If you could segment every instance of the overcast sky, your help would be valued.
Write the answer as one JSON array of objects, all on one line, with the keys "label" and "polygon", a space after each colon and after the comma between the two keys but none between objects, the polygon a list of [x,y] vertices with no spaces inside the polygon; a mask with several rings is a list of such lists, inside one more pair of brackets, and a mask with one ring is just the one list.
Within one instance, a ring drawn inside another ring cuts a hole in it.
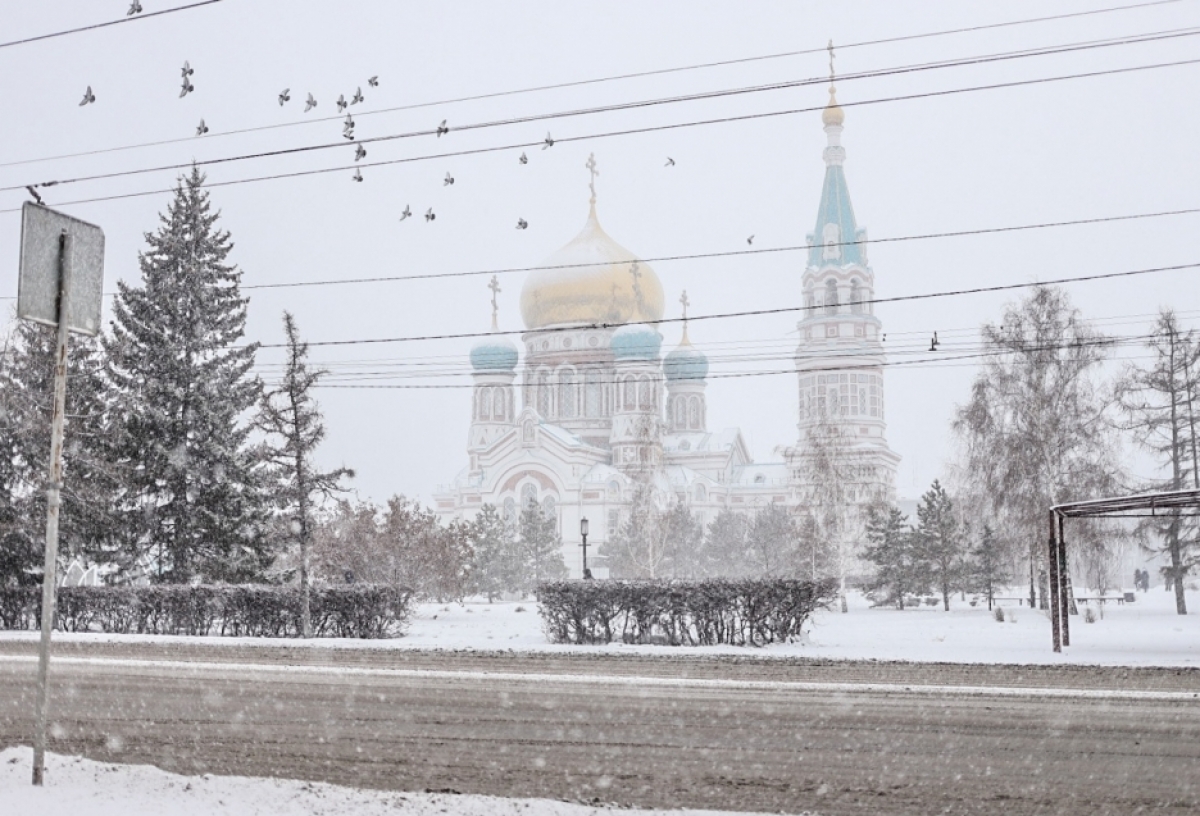
[{"label": "overcast sky", "polygon": [[[740,251],[801,246],[815,221],[823,173],[821,114],[828,83],[466,130],[465,125],[822,77],[829,71],[824,46],[832,38],[842,74],[1172,31],[1186,36],[1059,54],[839,81],[849,186],[859,224],[880,239],[1200,207],[1200,64],[867,104],[870,100],[1196,59],[1200,1],[1182,0],[1116,12],[875,45],[861,43],[1133,3],[1033,2],[514,2],[434,3],[223,0],[212,5],[0,50],[0,188],[341,142],[335,99],[361,86],[366,101],[352,108],[360,140],[432,129],[445,118],[452,132],[368,143],[359,184],[351,145],[204,167],[213,186],[281,173],[332,172],[211,187],[250,297],[248,339],[279,344],[282,310],[291,310],[333,385],[363,385],[362,372],[384,372],[373,384],[456,388],[321,389],[329,434],[320,458],[357,469],[359,494],[380,501],[397,492],[425,499],[463,467],[470,398],[466,339],[321,347],[318,342],[483,332],[490,318],[488,275],[363,284],[255,289],[273,284],[534,267],[575,235],[587,217],[587,156],[596,155],[599,217],[610,236],[642,258]],[[877,244],[869,248],[880,298],[1200,262],[1195,214],[1116,223]],[[979,327],[1021,294],[1013,291],[879,305],[891,361],[924,361],[886,369],[888,439],[900,456],[900,497],[917,497],[945,468],[954,448],[948,425],[977,371],[973,361],[937,361],[975,350]],[[791,369],[796,313],[695,322],[690,338],[711,354],[713,373],[767,372],[760,376],[709,381],[709,429],[740,426],[759,462],[796,439],[797,389]],[[669,317],[686,287],[695,315],[800,305],[804,252],[782,252],[651,263],[666,289]],[[166,170],[45,188],[46,203],[101,226],[106,234],[106,290],[139,280],[137,254],[167,203],[177,170]],[[1068,286],[1075,305],[1114,336],[1145,334],[1159,306],[1172,305],[1190,327],[1200,314],[1195,269]],[[10,2],[0,8],[0,42],[123,18],[128,0]],[[16,290],[21,191],[0,191],[0,327],[8,322]],[[810,53],[517,94],[522,89],[799,51]],[[500,327],[518,331],[522,271],[501,273]],[[264,379],[275,377],[282,352],[264,348],[257,359]],[[773,115],[621,135],[602,134],[752,115]],[[178,98],[183,60],[192,64],[194,93]],[[143,0],[144,14],[184,4]],[[665,349],[678,343],[679,327],[667,324]],[[934,330],[942,342],[937,354],[925,353]],[[77,105],[89,84],[97,102]],[[1117,357],[1143,354],[1126,344]],[[309,91],[319,106],[303,113]],[[539,149],[549,130],[557,144]],[[406,204],[417,217],[398,221]],[[210,132],[193,136],[202,117]]]}]

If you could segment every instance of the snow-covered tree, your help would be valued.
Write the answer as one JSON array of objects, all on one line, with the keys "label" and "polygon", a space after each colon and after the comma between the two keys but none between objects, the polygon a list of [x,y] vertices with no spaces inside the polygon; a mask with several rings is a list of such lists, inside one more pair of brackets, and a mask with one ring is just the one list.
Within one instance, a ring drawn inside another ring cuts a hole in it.
[{"label": "snow-covered tree", "polygon": [[265,533],[267,510],[259,450],[251,443],[251,412],[258,404],[262,384],[250,373],[258,345],[242,343],[248,301],[239,294],[240,270],[226,262],[232,248],[229,233],[217,228],[219,214],[211,209],[202,174],[195,168],[179,182],[157,232],[145,234],[147,248],[139,254],[142,284],[134,287],[119,280],[111,337],[107,340],[108,376],[117,393],[115,445],[123,469],[122,532],[126,554],[145,563],[153,580],[163,582],[218,580],[236,582],[260,579],[272,558]]},{"label": "snow-covered tree", "polygon": [[954,512],[953,502],[937,479],[923,496],[917,510],[918,524],[914,534],[917,546],[923,561],[928,564],[930,580],[942,596],[945,611],[949,611],[949,595],[962,584],[963,557],[965,553],[965,540]]},{"label": "snow-covered tree", "polygon": [[[1117,385],[1116,395],[1124,416],[1123,429],[1133,432],[1138,443],[1155,457],[1166,476],[1145,486],[1150,490],[1200,489],[1200,434],[1200,339],[1193,330],[1182,331],[1172,310],[1163,309],[1147,344],[1154,356],[1147,367],[1131,364]],[[1200,528],[1194,519],[1175,511],[1144,520],[1141,526],[1142,538],[1152,552],[1165,552],[1170,561],[1164,575],[1174,587],[1177,614],[1187,614],[1183,578],[1200,565]]]},{"label": "snow-covered tree", "polygon": [[987,600],[989,612],[993,608],[995,593],[998,588],[1010,581],[1012,577],[1006,569],[1006,558],[990,525],[985,523],[982,527],[978,543],[971,551],[971,559],[968,563],[969,567],[969,580],[972,590],[983,593]]},{"label": "snow-covered tree", "polygon": [[902,611],[905,607],[905,597],[926,593],[930,587],[928,563],[924,561],[907,517],[896,508],[891,506],[885,513],[875,510],[869,511],[866,532],[868,544],[863,553],[864,559],[875,566],[874,573],[864,588],[881,603],[894,603]]},{"label": "snow-covered tree", "polygon": [[314,460],[315,451],[323,439],[325,431],[319,407],[311,395],[311,390],[325,372],[307,367],[308,344],[301,342],[293,315],[285,311],[283,319],[287,345],[287,362],[281,383],[262,396],[258,421],[259,428],[269,436],[265,454],[271,465],[271,480],[275,502],[286,523],[287,539],[298,546],[301,593],[301,627],[303,637],[311,637],[309,554],[315,506],[335,493],[344,491],[341,480],[355,476],[353,470],[343,467],[327,471],[320,470]]},{"label": "snow-covered tree", "polygon": [[748,574],[749,564],[747,537],[749,528],[749,522],[745,514],[722,508],[709,524],[705,534],[703,549],[703,559],[706,577],[731,579],[744,577]]},{"label": "snow-covered tree", "polygon": [[474,555],[472,570],[474,593],[485,595],[490,603],[505,591],[517,591],[521,566],[512,528],[493,504],[484,504],[477,515],[468,525],[468,539]]},{"label": "snow-covered tree", "polygon": [[518,589],[524,594],[530,592],[541,582],[560,580],[566,578],[568,571],[563,559],[561,538],[558,532],[557,519],[545,512],[532,498],[524,505],[518,520],[518,545],[521,551],[524,570]]},{"label": "snow-covered tree", "polygon": [[793,577],[797,572],[799,543],[799,532],[795,521],[787,510],[780,504],[770,504],[760,510],[751,518],[746,537],[746,552],[749,558],[748,573],[751,577],[764,579],[769,578]]}]

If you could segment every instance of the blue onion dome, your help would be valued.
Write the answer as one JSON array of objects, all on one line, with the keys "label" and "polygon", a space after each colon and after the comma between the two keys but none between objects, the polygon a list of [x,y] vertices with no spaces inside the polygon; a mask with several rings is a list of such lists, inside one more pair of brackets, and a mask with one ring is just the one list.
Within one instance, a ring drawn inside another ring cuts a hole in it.
[{"label": "blue onion dome", "polygon": [[487,337],[471,348],[470,359],[474,371],[499,371],[510,372],[515,371],[518,363],[518,350],[515,344],[505,336],[498,337]]},{"label": "blue onion dome", "polygon": [[616,329],[611,336],[610,344],[614,357],[617,361],[628,360],[652,361],[658,359],[663,337],[651,326],[643,324],[627,324]]},{"label": "blue onion dome", "polygon": [[688,341],[685,333],[684,339],[679,346],[666,355],[663,366],[666,379],[670,382],[704,380],[708,374],[709,366],[707,356],[702,352],[691,345]]}]

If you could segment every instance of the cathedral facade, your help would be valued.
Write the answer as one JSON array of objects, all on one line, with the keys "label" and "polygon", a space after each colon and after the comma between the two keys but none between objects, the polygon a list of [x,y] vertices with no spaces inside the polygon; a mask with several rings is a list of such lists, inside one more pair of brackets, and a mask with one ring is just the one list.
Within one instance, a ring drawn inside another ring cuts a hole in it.
[{"label": "cathedral facade", "polygon": [[[592,573],[606,576],[594,554],[627,520],[634,489],[649,487],[662,509],[681,501],[706,526],[724,508],[751,513],[769,504],[781,504],[799,513],[829,498],[829,439],[836,440],[838,501],[857,505],[894,500],[898,458],[885,438],[882,326],[873,313],[874,275],[867,261],[866,232],[857,228],[843,169],[845,152],[840,143],[844,117],[833,90],[822,117],[827,138],[825,180],[801,285],[804,304],[795,359],[799,391],[798,437],[777,462],[755,463],[738,428],[710,431],[707,418],[708,359],[689,339],[686,318],[679,345],[664,355],[658,324],[664,313],[664,290],[654,271],[608,235],[598,221],[594,187],[583,231],[526,278],[520,301],[525,330],[519,346],[501,334],[483,339],[469,353],[474,379],[466,469],[434,495],[435,509],[444,520],[472,518],[484,504],[494,505],[511,521],[531,500],[557,520],[571,577],[582,576],[581,519],[588,518]],[[493,294],[493,331],[498,331]]]}]

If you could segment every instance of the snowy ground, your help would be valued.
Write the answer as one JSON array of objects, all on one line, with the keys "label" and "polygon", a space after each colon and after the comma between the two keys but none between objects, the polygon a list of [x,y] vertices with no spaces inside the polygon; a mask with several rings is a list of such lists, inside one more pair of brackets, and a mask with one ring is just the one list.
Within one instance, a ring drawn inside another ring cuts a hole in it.
[{"label": "snowy ground", "polygon": [[[35,789],[30,783],[32,748],[23,747],[0,750],[0,811],[7,816],[162,816],[292,816],[476,816],[580,816],[609,812],[608,808],[537,799],[507,799],[476,795],[360,790],[321,783],[259,778],[213,776],[187,777],[169,773],[150,766],[106,764],[81,758],[47,754],[45,787]],[[642,814],[671,813],[680,816],[718,816],[718,811],[676,810],[670,811],[635,811]]]},{"label": "snowy ground", "polygon": [[[1187,592],[1190,616],[1175,615],[1173,595],[1160,589],[1138,594],[1136,603],[1095,605],[1096,623],[1087,624],[1082,615],[1070,617],[1072,644],[1057,655],[1051,651],[1050,625],[1046,613],[1005,601],[1006,622],[997,622],[984,606],[972,607],[955,599],[948,614],[938,606],[903,610],[872,608],[862,596],[851,594],[849,614],[823,610],[815,616],[803,641],[758,649],[742,647],[672,647],[617,644],[585,647],[549,644],[545,638],[535,603],[422,604],[405,637],[379,641],[321,639],[310,643],[331,648],[428,649],[461,650],[570,651],[665,654],[726,654],[860,660],[902,660],[959,663],[1064,664],[1183,667],[1200,665],[1200,592]],[[149,640],[143,636],[54,633],[57,640]],[[211,638],[216,643],[235,642],[265,647],[296,645],[294,640]],[[0,640],[36,640],[37,632],[0,632]],[[175,638],[155,637],[160,642]]]}]

